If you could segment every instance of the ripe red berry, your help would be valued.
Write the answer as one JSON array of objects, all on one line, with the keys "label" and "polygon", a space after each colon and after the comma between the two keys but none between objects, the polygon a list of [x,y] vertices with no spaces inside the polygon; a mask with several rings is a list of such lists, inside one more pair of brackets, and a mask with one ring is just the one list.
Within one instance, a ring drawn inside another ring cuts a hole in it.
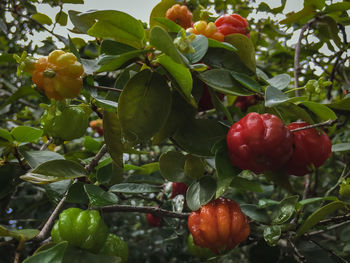
[{"label": "ripe red berry", "polygon": [[240,108],[242,112],[246,112],[249,107],[258,103],[258,99],[256,95],[252,95],[250,96],[238,96],[235,101],[235,106]]},{"label": "ripe red berry", "polygon": [[246,239],[250,233],[250,230],[247,218],[242,212],[238,204],[232,200],[225,198],[219,198],[203,206],[198,210],[191,213],[188,219],[188,227],[193,237],[194,243],[198,246],[208,248],[217,254],[231,249]]},{"label": "ripe red berry", "polygon": [[[319,132],[314,128],[310,128],[312,129],[307,129],[293,132],[293,140],[294,152],[291,158],[287,164],[287,173],[291,175],[302,176],[308,173],[312,170],[312,166],[316,167],[316,168],[324,164],[331,154],[331,150],[332,144],[328,136],[323,131]],[[309,124],[305,122],[295,122],[297,123],[292,123],[287,126],[289,130],[291,130],[307,126]]]},{"label": "ripe red berry", "polygon": [[218,32],[219,32],[226,36],[230,34],[237,33],[245,35],[249,37],[248,24],[247,20],[239,15],[240,14],[234,14],[228,15],[230,14],[226,14],[221,16],[215,21],[215,25],[217,26]]},{"label": "ripe red berry", "polygon": [[[203,92],[198,103],[198,111],[204,111],[209,110],[214,108],[214,106],[212,102],[210,94],[207,86],[204,86],[203,88]],[[225,96],[226,95],[218,92],[216,94],[221,101],[223,101]]]},{"label": "ripe red berry", "polygon": [[150,226],[155,227],[161,227],[161,217],[154,216],[153,214],[149,213],[147,213],[146,216],[147,221]]},{"label": "ripe red berry", "polygon": [[270,170],[277,170],[286,164],[293,154],[293,149],[292,144],[293,140],[291,132],[284,126],[282,122],[277,116],[270,114],[260,114],[253,112],[248,114],[239,121],[232,125],[227,135],[227,145],[230,159],[232,164],[242,169],[250,170],[256,173],[261,173]]},{"label": "ripe red berry", "polygon": [[170,199],[172,199],[178,195],[186,195],[186,190],[187,192],[188,186],[184,183],[180,182],[178,183],[174,182],[173,184],[172,182],[172,193],[170,197]]}]

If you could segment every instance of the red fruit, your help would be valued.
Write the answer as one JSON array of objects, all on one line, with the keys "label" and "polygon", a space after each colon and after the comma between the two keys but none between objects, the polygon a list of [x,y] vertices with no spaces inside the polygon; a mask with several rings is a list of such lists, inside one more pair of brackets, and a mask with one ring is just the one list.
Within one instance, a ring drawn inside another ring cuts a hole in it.
[{"label": "red fruit", "polygon": [[178,195],[180,195],[180,194],[185,196],[186,194],[186,190],[187,192],[188,187],[185,183],[179,182],[181,183],[175,183],[175,181],[172,185],[172,193],[170,197],[170,199],[172,199]]},{"label": "red fruit", "polygon": [[224,251],[230,250],[246,239],[250,233],[247,217],[242,212],[238,204],[232,200],[225,198],[219,198],[203,206],[197,211],[191,213],[188,219],[188,227],[193,237],[194,243],[198,246],[211,249],[214,253],[218,254]]},{"label": "red fruit", "polygon": [[91,128],[95,131],[101,136],[103,135],[103,121],[100,119],[96,119],[98,120],[91,120],[89,124]]},{"label": "red fruit", "polygon": [[161,217],[154,216],[153,214],[149,213],[146,214],[146,218],[147,220],[149,225],[153,227],[161,227]]},{"label": "red fruit", "polygon": [[[319,132],[314,128],[293,132],[293,140],[294,152],[291,158],[287,164],[287,173],[291,175],[302,176],[310,172],[312,167],[312,166],[317,167],[321,166],[328,159],[331,154],[331,150],[332,144],[328,136],[323,131]],[[296,123],[292,123],[287,126],[289,130],[295,129],[309,125],[308,123],[304,122],[300,122]]]},{"label": "red fruit", "polygon": [[242,112],[246,112],[249,107],[253,105],[257,104],[258,101],[257,96],[253,95],[249,96],[238,96],[235,101],[235,106],[240,108]]},{"label": "red fruit", "polygon": [[[203,91],[203,92],[198,103],[198,111],[204,111],[209,110],[214,108],[214,106],[211,100],[211,97],[207,86],[204,86]],[[216,92],[216,94],[221,101],[223,101],[225,96],[226,95],[218,92]]]},{"label": "red fruit", "polygon": [[228,15],[230,14],[226,14],[221,16],[215,21],[215,25],[217,26],[218,32],[219,32],[226,36],[227,35],[235,33],[239,33],[245,35],[249,37],[248,24],[247,20],[239,15],[238,14],[234,14]]},{"label": "red fruit", "polygon": [[230,159],[232,164],[242,169],[250,170],[256,173],[261,173],[270,170],[276,170],[284,166],[291,157],[293,153],[293,149],[292,144],[293,140],[291,132],[284,126],[282,122],[277,116],[269,114],[260,114],[253,112],[248,114],[239,121],[232,125],[227,135],[227,145]]},{"label": "red fruit", "polygon": [[192,26],[192,13],[188,10],[187,6],[182,6],[178,4],[176,4],[167,10],[165,17],[170,20],[178,24],[182,27],[186,29]]}]

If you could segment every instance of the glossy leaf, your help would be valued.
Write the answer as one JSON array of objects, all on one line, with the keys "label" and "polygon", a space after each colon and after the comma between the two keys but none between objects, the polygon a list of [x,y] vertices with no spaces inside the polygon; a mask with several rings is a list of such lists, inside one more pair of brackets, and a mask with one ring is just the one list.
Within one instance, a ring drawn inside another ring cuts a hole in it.
[{"label": "glossy leaf", "polygon": [[66,201],[66,202],[70,203],[79,204],[84,204],[88,205],[89,203],[89,199],[86,193],[84,188],[85,184],[83,183],[78,181],[70,186],[68,190]]},{"label": "glossy leaf", "polygon": [[123,167],[123,147],[121,133],[121,127],[119,119],[117,113],[114,112],[104,111],[103,118],[103,134],[108,151],[111,156],[113,160],[118,166]]},{"label": "glossy leaf", "polygon": [[79,164],[75,162],[66,160],[52,160],[41,164],[34,169],[28,172],[24,175],[19,178],[35,184],[45,184],[59,181],[64,180],[77,178],[86,176],[85,169]]},{"label": "glossy leaf", "polygon": [[256,81],[247,75],[246,75],[242,73],[235,72],[231,72],[231,74],[235,80],[236,80],[246,88],[255,92],[260,92],[261,90],[260,84],[256,82]]},{"label": "glossy leaf", "polygon": [[105,191],[96,185],[86,184],[84,186],[85,191],[88,196],[91,205],[95,206],[99,206],[112,205],[118,203],[119,200],[115,194],[108,192]]},{"label": "glossy leaf", "polygon": [[206,53],[208,49],[208,40],[205,36],[201,35],[196,35],[195,39],[193,40],[192,45],[195,51],[196,52],[185,54],[186,58],[188,59],[189,63],[193,64],[198,62],[203,58]]},{"label": "glossy leaf", "polygon": [[278,89],[272,86],[268,86],[265,91],[265,106],[268,107],[273,107],[283,103],[290,102],[298,100],[306,100],[306,97],[293,97],[291,98],[289,97],[284,93]]},{"label": "glossy leaf", "polygon": [[40,231],[36,229],[21,229],[9,230],[6,228],[0,225],[0,236],[5,237],[12,237],[18,240],[23,240],[25,241],[33,239],[34,237],[38,235]]},{"label": "glossy leaf", "polygon": [[111,192],[115,192],[129,194],[135,194],[152,193],[156,193],[161,191],[161,188],[157,186],[153,185],[146,184],[126,183],[120,183],[122,184],[117,184],[113,186],[108,190]]},{"label": "glossy leaf", "polygon": [[191,73],[189,69],[183,65],[175,62],[175,61],[168,56],[164,55],[158,57],[157,62],[159,62],[169,73],[175,80],[179,86],[180,88],[180,92],[190,104],[196,106],[196,103],[194,99],[191,94],[193,82]]},{"label": "glossy leaf", "polygon": [[281,235],[281,227],[276,225],[272,225],[274,226],[266,226],[264,229],[263,236],[264,234],[264,240],[271,246],[275,246],[277,243]]},{"label": "glossy leaf", "polygon": [[237,48],[231,44],[226,42],[221,42],[214,39],[208,38],[208,46],[212,48],[222,48],[227,50],[230,51],[234,52],[237,51]]},{"label": "glossy leaf", "polygon": [[11,131],[11,134],[16,141],[21,142],[35,142],[42,136],[43,132],[43,130],[32,127],[26,126],[18,126]]},{"label": "glossy leaf", "polygon": [[64,255],[68,245],[68,241],[63,241],[46,250],[42,251],[39,252],[23,261],[23,263],[35,263],[39,262],[48,263],[48,262],[53,263],[62,263],[63,261]]},{"label": "glossy leaf", "polygon": [[169,19],[162,17],[156,17],[155,16],[154,21],[158,22],[158,25],[162,25],[166,27],[166,29],[170,32],[174,32],[176,33],[183,29],[182,27]]},{"label": "glossy leaf", "polygon": [[227,42],[231,44],[235,47],[237,48],[236,54],[237,53],[240,59],[245,65],[248,68],[254,73],[255,73],[256,69],[255,50],[254,45],[251,39],[246,36],[242,34],[235,34],[225,35],[225,42]]},{"label": "glossy leaf", "polygon": [[239,176],[233,176],[231,183],[231,187],[235,188],[242,191],[262,192],[263,192],[263,190],[260,185],[260,184],[251,180],[246,179]]},{"label": "glossy leaf", "polygon": [[46,150],[40,151],[27,151],[22,148],[19,149],[21,150],[19,150],[21,154],[25,159],[27,161],[31,168],[34,168],[41,164],[51,160],[63,160],[64,158],[63,156],[55,152]]},{"label": "glossy leaf", "polygon": [[180,64],[184,64],[182,59],[171,38],[167,32],[162,28],[158,26],[154,26],[151,30],[150,32],[150,36],[149,38],[150,44],[170,57],[177,63]]},{"label": "glossy leaf", "polygon": [[186,176],[184,168],[185,166],[186,157],[182,153],[174,151],[170,151],[162,154],[159,159],[159,163],[160,171],[163,177],[168,180],[172,182],[182,182],[185,180]]},{"label": "glossy leaf", "polygon": [[158,73],[147,70],[143,70],[137,74],[128,82],[120,96],[118,102],[118,114],[123,134],[127,141],[132,144],[135,144],[142,141],[150,139],[164,124],[170,112],[171,106],[171,93],[167,83],[163,77]]},{"label": "glossy leaf", "polygon": [[210,151],[215,143],[223,138],[225,138],[229,127],[226,127],[217,121],[209,119],[195,119],[190,121],[189,121],[177,131],[173,137],[177,144],[185,150],[190,153],[202,156],[211,156],[215,155]]},{"label": "glossy leaf", "polygon": [[272,223],[277,224],[282,224],[289,220],[290,218],[293,214],[299,198],[300,197],[296,195],[294,196],[290,196],[282,200],[276,209],[276,212],[274,213]]},{"label": "glossy leaf", "polygon": [[279,90],[283,90],[283,89],[287,88],[291,80],[291,78],[289,74],[283,73],[284,74],[280,74],[270,79],[267,79],[267,82],[273,87]]},{"label": "glossy leaf", "polygon": [[305,233],[313,227],[320,221],[335,211],[344,207],[346,205],[341,201],[334,201],[318,209],[309,216],[303,223],[299,228],[296,233],[296,237],[299,237]]},{"label": "glossy leaf", "polygon": [[255,92],[252,91],[247,89],[241,85],[241,84],[234,80],[231,74],[231,71],[226,70],[222,69],[212,69],[199,74],[198,77],[209,86],[215,90],[217,91],[228,95],[243,96],[253,95]]},{"label": "glossy leaf", "polygon": [[209,176],[206,176],[204,177],[198,181],[190,185],[186,193],[186,201],[188,206],[192,211],[196,211],[197,210],[202,206],[206,204],[215,196],[216,188],[216,180]]},{"label": "glossy leaf", "polygon": [[240,207],[243,213],[247,216],[253,220],[260,222],[265,224],[270,222],[270,219],[268,215],[266,210],[262,209],[259,209],[256,205],[250,204],[241,204]]},{"label": "glossy leaf", "polygon": [[302,206],[318,202],[323,201],[337,201],[338,199],[337,197],[333,196],[328,196],[326,197],[317,197],[304,199],[298,202],[296,209],[299,210]]},{"label": "glossy leaf", "polygon": [[137,50],[134,47],[127,45],[126,44],[114,41],[115,40],[105,39],[107,40],[103,40],[101,44],[100,51],[101,54],[112,55],[119,55],[133,51]]}]

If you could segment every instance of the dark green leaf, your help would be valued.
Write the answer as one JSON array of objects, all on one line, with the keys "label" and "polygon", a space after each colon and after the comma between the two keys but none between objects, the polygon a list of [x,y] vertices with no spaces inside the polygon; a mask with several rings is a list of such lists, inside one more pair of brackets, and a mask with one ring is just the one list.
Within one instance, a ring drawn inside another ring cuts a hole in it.
[{"label": "dark green leaf", "polygon": [[35,142],[42,136],[43,132],[43,130],[32,127],[26,126],[18,126],[11,131],[11,134],[16,141],[21,142]]},{"label": "dark green leaf", "polygon": [[45,184],[54,182],[68,179],[72,179],[86,176],[85,169],[79,164],[75,162],[66,160],[52,160],[41,164],[34,169],[19,178],[37,184]]},{"label": "dark green leaf", "polygon": [[228,95],[245,96],[254,94],[254,92],[245,88],[238,82],[234,80],[231,74],[232,72],[227,70],[221,69],[212,69],[199,74],[198,77],[209,86],[215,90]]},{"label": "dark green leaf", "polygon": [[89,202],[89,200],[86,194],[84,187],[85,184],[81,182],[78,181],[70,186],[70,187],[67,194],[66,202],[70,203],[79,204],[88,204]]},{"label": "dark green leaf", "polygon": [[304,199],[298,202],[296,209],[299,210],[302,206],[310,204],[317,202],[328,200],[326,201],[337,201],[338,199],[337,197],[333,196],[328,196],[326,197],[317,197]]},{"label": "dark green leaf", "polygon": [[235,79],[241,84],[248,89],[253,91],[256,92],[260,92],[261,90],[260,84],[258,83],[253,79],[247,75],[242,73],[235,72],[231,72],[231,74],[233,77]]},{"label": "dark green leaf", "polygon": [[108,39],[104,40],[103,40],[101,44],[100,51],[101,54],[112,55],[121,55],[121,54],[137,50],[134,47],[118,42]]},{"label": "dark green leaf", "polygon": [[221,42],[214,39],[208,38],[208,46],[211,48],[222,48],[227,50],[230,51],[234,52],[237,51],[237,48],[231,44],[226,42]]},{"label": "dark green leaf", "polygon": [[350,2],[347,2],[343,1],[341,2],[336,3],[329,5],[327,5],[324,11],[326,13],[339,12],[345,11],[350,9]]},{"label": "dark green leaf", "polygon": [[240,206],[243,213],[247,216],[253,220],[263,223],[265,223],[265,224],[270,222],[270,219],[266,211],[267,210],[259,209],[256,205],[250,204],[243,204]]},{"label": "dark green leaf", "polygon": [[56,22],[62,26],[66,26],[67,25],[68,17],[67,13],[63,12],[65,11],[60,11],[60,12],[56,14],[55,19]]},{"label": "dark green leaf", "polygon": [[36,90],[29,86],[23,86],[18,89],[2,103],[1,102],[0,109],[2,109],[6,106],[13,103],[19,99],[30,95],[39,96],[39,94]]},{"label": "dark green leaf", "polygon": [[186,176],[184,169],[186,158],[182,153],[173,151],[169,151],[162,154],[159,159],[159,165],[162,176],[166,179],[172,182],[182,182],[185,180]]},{"label": "dark green leaf", "polygon": [[83,65],[85,73],[89,74],[88,73],[89,71],[87,69],[86,64],[82,63],[82,60],[80,54],[71,38],[70,37],[68,34],[69,45],[70,51],[76,56],[78,61]]},{"label": "dark green leaf", "polygon": [[299,198],[300,197],[296,195],[294,196],[290,196],[282,200],[276,209],[277,209],[273,216],[272,223],[277,224],[282,224],[289,220],[290,218],[293,214],[295,210],[295,208]]},{"label": "dark green leaf", "polygon": [[183,29],[182,27],[169,19],[162,17],[156,17],[153,19],[162,25],[163,25],[167,28],[169,32],[174,32],[176,33]]},{"label": "dark green leaf", "polygon": [[11,133],[4,129],[0,128],[0,138],[4,139],[10,142],[14,141],[13,140],[13,138],[11,134]]},{"label": "dark green leaf", "polygon": [[39,263],[37,262],[44,263],[62,263],[63,259],[68,243],[67,241],[63,241],[46,250],[39,252],[23,261],[23,263]]},{"label": "dark green leaf", "polygon": [[0,236],[5,237],[12,237],[18,240],[22,240],[26,241],[32,239],[39,234],[40,231],[36,229],[29,229],[9,230],[4,227],[0,225]]},{"label": "dark green leaf", "polygon": [[318,222],[322,220],[329,215],[335,211],[344,207],[346,205],[341,201],[334,201],[318,209],[307,218],[299,228],[296,233],[296,237],[299,237],[305,233],[310,229],[315,226]]},{"label": "dark green leaf", "polygon": [[161,188],[157,186],[153,185],[146,184],[126,183],[120,183],[122,184],[117,184],[113,186],[108,190],[111,192],[115,192],[129,194],[135,194],[152,193],[156,193],[161,191]]},{"label": "dark green leaf", "polygon": [[268,86],[265,91],[265,106],[268,107],[273,107],[283,103],[289,102],[297,100],[304,100],[307,98],[303,97],[296,97],[290,98],[284,93],[278,89],[272,86]]},{"label": "dark green leaf", "polygon": [[203,58],[206,53],[208,49],[208,40],[205,36],[201,35],[196,35],[196,38],[193,40],[192,45],[195,51],[194,53],[189,53],[185,54],[186,57],[189,61],[189,63],[193,64],[198,62]]},{"label": "dark green leaf", "polygon": [[146,184],[157,185],[161,185],[165,182],[163,178],[159,172],[156,172],[149,175],[145,175],[135,174],[128,177],[125,182],[129,183]]},{"label": "dark green leaf", "polygon": [[163,77],[158,73],[147,70],[143,70],[134,76],[127,84],[120,96],[118,102],[118,114],[123,134],[129,143],[134,144],[150,139],[164,124],[170,112],[171,106],[171,93],[167,83]]},{"label": "dark green leaf", "polygon": [[95,206],[99,206],[112,205],[118,203],[119,200],[115,194],[108,192],[105,191],[96,185],[86,184],[84,186],[85,191],[88,196],[91,205]]},{"label": "dark green leaf", "polygon": [[196,211],[197,210],[202,206],[206,204],[215,196],[216,188],[216,182],[214,178],[209,176],[205,176],[207,177],[204,177],[198,181],[191,184],[186,193],[186,201],[188,206],[192,211]]},{"label": "dark green leaf", "polygon": [[310,5],[306,5],[303,9],[295,13],[292,12],[292,13],[287,14],[287,18],[284,19],[279,22],[281,24],[291,24],[296,22],[300,22],[303,19],[307,21],[310,17],[313,17],[316,13],[314,6]]},{"label": "dark green leaf", "polygon": [[51,19],[51,18],[46,15],[42,13],[37,13],[32,15],[32,18],[38,22],[43,25],[45,24],[50,25],[53,23]]},{"label": "dark green leaf", "polygon": [[98,141],[89,136],[85,136],[84,138],[84,142],[83,145],[85,148],[87,150],[91,152],[98,152],[101,147],[101,143]]},{"label": "dark green leaf", "polygon": [[327,107],[328,105],[328,107],[333,109],[340,110],[350,111],[350,96],[348,96],[343,99],[329,104],[326,104]]},{"label": "dark green leaf", "polygon": [[122,263],[121,258],[117,256],[113,256],[101,254],[95,254],[79,248],[71,246],[68,246],[63,259],[62,263],[102,263],[100,262],[107,263]]},{"label": "dark green leaf", "polygon": [[231,184],[231,187],[236,188],[239,190],[243,191],[262,192],[263,192],[263,190],[260,185],[259,183],[243,178],[239,176],[233,176]]},{"label": "dark green leaf", "polygon": [[51,160],[59,160],[59,159],[63,160],[64,158],[63,156],[55,152],[49,151],[27,151],[22,148],[19,149],[19,150],[21,154],[26,160],[31,167],[32,168],[34,168],[41,164]]}]

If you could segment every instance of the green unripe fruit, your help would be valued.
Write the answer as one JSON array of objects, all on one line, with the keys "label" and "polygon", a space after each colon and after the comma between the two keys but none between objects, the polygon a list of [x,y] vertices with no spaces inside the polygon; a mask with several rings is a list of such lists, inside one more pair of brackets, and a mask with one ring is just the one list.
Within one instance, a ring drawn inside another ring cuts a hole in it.
[{"label": "green unripe fruit", "polygon": [[126,263],[128,258],[129,252],[129,250],[127,244],[119,237],[115,235],[110,233],[108,236],[106,241],[98,254],[102,254],[112,256],[117,256],[121,258],[121,263]]}]

